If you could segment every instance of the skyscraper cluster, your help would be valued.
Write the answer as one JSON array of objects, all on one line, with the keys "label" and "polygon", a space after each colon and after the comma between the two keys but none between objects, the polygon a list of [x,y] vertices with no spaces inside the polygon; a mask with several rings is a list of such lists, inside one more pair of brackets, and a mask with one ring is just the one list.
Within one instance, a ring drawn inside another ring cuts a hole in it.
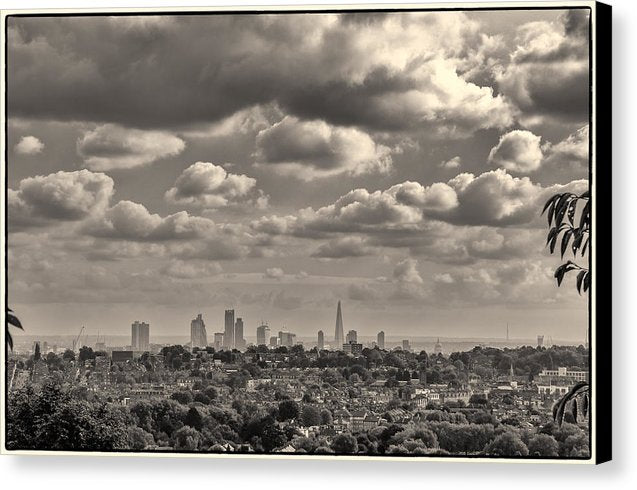
[{"label": "skyscraper cluster", "polygon": [[[222,343],[222,347],[227,350],[238,349],[240,350],[246,348],[246,342],[244,336],[244,325],[243,320],[240,316],[235,319],[235,309],[229,309],[224,311],[224,329]],[[217,334],[215,334],[215,340],[217,340]]]}]

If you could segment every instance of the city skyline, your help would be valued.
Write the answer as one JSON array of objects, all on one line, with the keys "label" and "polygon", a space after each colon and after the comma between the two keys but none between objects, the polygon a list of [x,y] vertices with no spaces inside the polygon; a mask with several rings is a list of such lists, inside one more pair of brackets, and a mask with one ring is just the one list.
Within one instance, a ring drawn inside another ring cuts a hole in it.
[{"label": "city skyline", "polygon": [[[557,192],[588,190],[589,137],[588,10],[555,10],[290,15],[98,17],[78,18],[8,18],[8,222],[8,301],[31,334],[76,332],[80,325],[109,334],[127,328],[135,318],[144,318],[158,335],[169,335],[199,312],[215,320],[220,309],[240,309],[246,330],[253,332],[259,319],[268,318],[274,334],[285,326],[306,337],[333,330],[335,301],[348,301],[347,324],[361,334],[434,335],[444,332],[461,337],[499,337],[507,321],[513,336],[532,338],[539,334],[576,341],[588,319],[587,302],[572,286],[557,288],[553,273],[560,260],[546,250],[546,220],[539,215],[546,199]],[[228,346],[233,346],[235,320],[210,331],[224,331]]]}]

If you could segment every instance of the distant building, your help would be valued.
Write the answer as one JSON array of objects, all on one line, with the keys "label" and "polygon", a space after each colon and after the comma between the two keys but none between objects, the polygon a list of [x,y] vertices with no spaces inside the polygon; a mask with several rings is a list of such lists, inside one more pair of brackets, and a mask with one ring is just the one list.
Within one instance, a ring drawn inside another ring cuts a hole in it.
[{"label": "distant building", "polygon": [[346,336],[345,343],[349,344],[350,343],[356,343],[357,341],[357,332],[354,330],[349,330]]},{"label": "distant building", "polygon": [[199,313],[196,319],[191,321],[191,343],[192,347],[198,347],[202,348],[207,346],[207,334],[205,324],[202,317],[202,313]]},{"label": "distant building", "polygon": [[272,336],[271,335],[269,344],[271,347],[275,347],[279,345],[279,337],[277,336]]},{"label": "distant building", "polygon": [[325,345],[324,340],[324,334],[322,330],[319,330],[318,332],[317,347],[319,351],[324,349]]},{"label": "distant building", "polygon": [[338,301],[337,308],[337,312],[335,328],[335,345],[338,350],[342,346],[344,342],[343,323],[341,306],[341,302]]},{"label": "distant building", "polygon": [[223,346],[223,339],[224,335],[223,332],[216,332],[218,333],[214,333],[214,342],[213,346],[216,351],[222,350]]},{"label": "distant building", "polygon": [[234,317],[235,313],[234,310],[225,310],[225,319],[224,338],[224,342],[223,346],[227,349],[231,349],[235,347],[234,337],[235,321]]},{"label": "distant building", "polygon": [[95,345],[95,351],[106,351],[107,347],[106,343],[102,341],[101,342],[97,342]]},{"label": "distant building", "polygon": [[131,326],[132,337],[131,344],[132,349],[136,351],[148,351],[150,347],[149,338],[149,324],[144,322],[135,321]]},{"label": "distant building", "polygon": [[589,375],[589,371],[569,370],[565,367],[558,367],[558,370],[552,370],[544,369],[538,374],[542,378],[561,378],[567,380],[569,379],[577,382],[582,381],[588,381]]},{"label": "distant building", "polygon": [[120,351],[113,351],[112,354],[112,362],[115,363],[121,363],[134,360],[133,359],[133,351],[131,350],[124,350]]},{"label": "distant building", "polygon": [[234,334],[235,342],[235,348],[241,350],[245,349],[246,343],[244,336],[244,326],[242,318],[237,318],[235,324]]},{"label": "distant building", "polygon": [[295,345],[296,341],[296,335],[293,333],[280,331],[278,335],[279,335],[279,345],[287,347],[291,347]]},{"label": "distant building", "polygon": [[408,339],[404,339],[403,341],[402,339],[402,349],[405,351],[411,351],[411,348],[410,343]]},{"label": "distant building", "polygon": [[348,342],[350,343],[343,344],[342,348],[344,352],[351,354],[354,356],[360,356],[362,353],[363,345],[359,343],[353,342]]},{"label": "distant building", "polygon": [[384,350],[385,348],[385,335],[384,331],[380,331],[377,336],[377,345],[379,349]]},{"label": "distant building", "polygon": [[537,345],[538,347],[542,347],[544,343],[544,336],[542,335],[538,335],[537,338]]},{"label": "distant building", "polygon": [[267,345],[270,338],[270,329],[268,325],[265,324],[261,324],[257,329],[257,345]]}]

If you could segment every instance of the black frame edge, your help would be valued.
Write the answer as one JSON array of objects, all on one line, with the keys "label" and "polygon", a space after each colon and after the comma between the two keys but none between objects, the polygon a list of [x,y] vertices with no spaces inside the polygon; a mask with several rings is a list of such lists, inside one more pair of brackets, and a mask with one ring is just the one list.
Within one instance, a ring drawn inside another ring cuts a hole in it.
[{"label": "black frame edge", "polygon": [[595,84],[593,88],[596,99],[596,111],[594,116],[595,154],[596,167],[594,175],[596,191],[594,195],[593,210],[596,218],[595,225],[595,249],[596,267],[593,273],[593,277],[596,296],[595,333],[595,342],[592,346],[596,353],[595,372],[595,383],[592,394],[595,401],[596,436],[595,441],[595,463],[600,464],[612,460],[612,307],[612,254],[612,191],[611,187],[612,175],[612,6],[596,1],[595,6],[596,19],[595,26]]}]

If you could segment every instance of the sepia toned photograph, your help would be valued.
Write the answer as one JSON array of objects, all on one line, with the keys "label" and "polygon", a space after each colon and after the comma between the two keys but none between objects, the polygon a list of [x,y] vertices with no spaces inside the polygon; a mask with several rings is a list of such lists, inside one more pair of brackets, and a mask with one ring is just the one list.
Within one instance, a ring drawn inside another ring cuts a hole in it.
[{"label": "sepia toned photograph", "polygon": [[610,459],[610,430],[602,437],[596,420],[610,428],[610,385],[599,387],[596,352],[610,343],[610,330],[597,330],[598,292],[610,291],[596,244],[597,229],[597,196],[610,196],[610,128],[598,113],[611,92],[600,89],[609,75],[596,68],[611,57],[603,29],[610,29],[610,7],[592,2],[500,6],[333,8],[3,12],[4,51],[4,316],[2,452],[15,454],[72,453],[210,456],[362,457],[382,459],[601,462]]}]

